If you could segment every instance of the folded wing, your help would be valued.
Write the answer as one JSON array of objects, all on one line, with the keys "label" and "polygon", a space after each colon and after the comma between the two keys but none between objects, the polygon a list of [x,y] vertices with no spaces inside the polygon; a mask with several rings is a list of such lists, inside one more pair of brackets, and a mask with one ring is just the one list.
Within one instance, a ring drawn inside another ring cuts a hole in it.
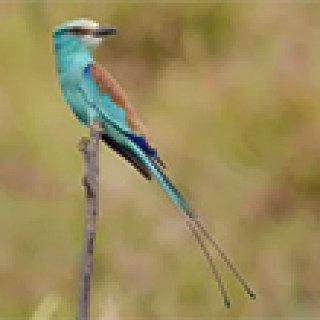
[{"label": "folded wing", "polygon": [[130,148],[123,143],[124,137],[135,143],[151,160],[158,163],[164,167],[164,163],[159,157],[156,150],[146,141],[146,136],[142,133],[146,131],[139,118],[130,105],[124,92],[114,78],[100,65],[95,63],[91,63],[86,66],[84,70],[84,89],[89,97],[92,104],[100,119],[105,119],[110,130],[111,126],[113,134],[108,130],[103,134],[102,139],[105,143],[123,157],[141,173],[147,179],[151,180],[151,174],[147,168],[137,157]]}]

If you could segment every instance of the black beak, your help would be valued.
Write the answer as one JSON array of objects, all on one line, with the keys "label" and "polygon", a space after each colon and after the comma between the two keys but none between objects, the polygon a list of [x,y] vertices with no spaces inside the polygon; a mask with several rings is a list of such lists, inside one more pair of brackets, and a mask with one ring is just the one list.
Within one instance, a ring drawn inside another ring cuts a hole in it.
[{"label": "black beak", "polygon": [[115,27],[98,27],[98,28],[94,30],[93,35],[96,37],[100,37],[109,35],[113,35],[117,33],[117,28]]}]

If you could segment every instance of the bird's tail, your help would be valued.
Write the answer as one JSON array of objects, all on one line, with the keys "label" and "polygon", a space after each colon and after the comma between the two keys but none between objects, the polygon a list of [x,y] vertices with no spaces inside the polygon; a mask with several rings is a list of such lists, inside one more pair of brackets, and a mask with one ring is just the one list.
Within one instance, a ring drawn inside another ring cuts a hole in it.
[{"label": "bird's tail", "polygon": [[191,208],[184,198],[160,167],[158,164],[153,161],[149,161],[148,165],[147,165],[152,175],[157,181],[160,186],[171,200],[176,206],[176,207],[184,213],[190,218],[192,219],[196,216],[195,215]]},{"label": "bird's tail", "polygon": [[166,175],[157,163],[152,159],[141,149],[135,145],[134,147],[136,155],[156,180],[167,195],[179,210],[186,214],[188,218],[187,223],[188,226],[199,245],[207,260],[215,277],[226,306],[230,308],[230,302],[222,280],[210,254],[201,237],[202,236],[210,243],[218,254],[226,264],[242,286],[251,299],[255,299],[256,296],[242,276],[240,274],[231,261],[204,226],[197,215],[193,211],[189,205],[181,194]]},{"label": "bird's tail", "polygon": [[105,142],[124,157],[132,164],[149,180],[152,176],[157,180],[159,184],[175,205],[180,210],[188,216],[187,224],[198,243],[201,249],[209,263],[212,271],[216,279],[226,306],[230,308],[230,302],[221,278],[217,270],[210,254],[201,237],[201,234],[211,244],[217,253],[222,259],[237,279],[251,299],[255,299],[256,295],[251,289],[235,267],[231,261],[215,240],[206,229],[197,215],[193,212],[191,208],[180,193],[158,165],[157,162],[159,163],[152,154],[141,141],[141,139],[135,139],[129,135],[116,123],[105,114],[104,114],[102,118],[106,118],[106,120],[111,127],[129,138],[129,140],[122,140],[125,144],[125,150],[119,147],[119,143],[114,144],[114,141],[109,141],[105,138]]}]

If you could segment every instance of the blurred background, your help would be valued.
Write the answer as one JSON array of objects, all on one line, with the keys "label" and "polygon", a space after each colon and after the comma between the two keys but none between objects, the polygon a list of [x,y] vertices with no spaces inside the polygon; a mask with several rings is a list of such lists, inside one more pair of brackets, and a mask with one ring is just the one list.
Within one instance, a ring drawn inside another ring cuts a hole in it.
[{"label": "blurred background", "polygon": [[85,16],[120,28],[119,35],[108,39],[95,53],[96,59],[107,67],[127,91],[168,165],[168,174],[182,191],[258,294],[258,301],[249,301],[225,265],[218,260],[232,300],[232,310],[225,309],[210,269],[186,227],[184,220],[155,183],[147,183],[128,165],[111,151],[101,145],[101,198],[92,283],[92,319],[104,320],[137,319],[211,319],[320,318],[320,242],[319,221],[320,199],[320,6],[311,2],[291,3],[262,2],[188,3],[91,2],[13,2],[5,1],[0,3],[0,238],[0,317],[4,319],[73,319],[76,311],[83,216],[82,161],[77,145],[79,138],[88,133],[77,122],[61,96],[54,67],[51,38],[52,28],[66,20]]}]

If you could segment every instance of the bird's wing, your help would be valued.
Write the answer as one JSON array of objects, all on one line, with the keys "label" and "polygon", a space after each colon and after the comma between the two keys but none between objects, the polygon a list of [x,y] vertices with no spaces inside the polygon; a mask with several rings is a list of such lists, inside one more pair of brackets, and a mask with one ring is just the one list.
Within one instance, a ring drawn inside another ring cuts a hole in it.
[{"label": "bird's wing", "polygon": [[96,63],[90,63],[85,69],[85,73],[95,84],[98,90],[100,96],[104,96],[106,100],[104,106],[106,107],[108,106],[111,112],[115,113],[115,118],[123,123],[134,133],[144,136],[146,140],[149,140],[149,135],[146,129],[132,105],[130,104],[127,96],[113,76],[102,66]]},{"label": "bird's wing", "polygon": [[91,63],[86,66],[83,71],[83,77],[82,86],[85,92],[88,98],[89,96],[90,104],[93,105],[99,116],[106,119],[116,127],[122,131],[126,132],[131,131],[127,124],[125,117],[125,110],[119,107],[114,103],[106,91],[104,94],[100,88],[100,87],[98,79],[96,74],[92,72],[94,64]]},{"label": "bird's wing", "polygon": [[[94,103],[95,110],[101,118],[107,122],[109,129],[111,128],[115,136],[111,137],[113,139],[117,137],[122,141],[124,137],[132,141],[136,144],[154,161],[165,167],[164,163],[159,157],[156,150],[150,144],[147,139],[147,135],[146,130],[139,118],[137,114],[129,103],[127,97],[115,79],[111,76],[109,72],[100,65],[95,63],[91,63],[86,66],[83,73],[84,77],[85,91]],[[119,150],[115,150],[119,153]]]}]

